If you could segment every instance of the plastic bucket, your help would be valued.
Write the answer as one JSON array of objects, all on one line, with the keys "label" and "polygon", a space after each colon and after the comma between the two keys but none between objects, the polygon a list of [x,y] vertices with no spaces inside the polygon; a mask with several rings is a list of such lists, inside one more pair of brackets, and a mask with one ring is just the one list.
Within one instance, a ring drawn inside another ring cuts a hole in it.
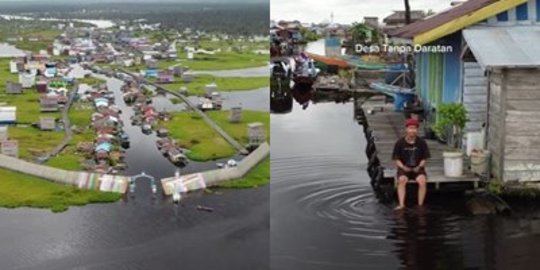
[{"label": "plastic bucket", "polygon": [[487,151],[474,151],[472,152],[471,153],[470,159],[471,167],[471,172],[475,173],[480,175],[486,172],[487,172],[488,158],[491,152]]},{"label": "plastic bucket", "polygon": [[458,177],[462,176],[463,170],[463,154],[460,152],[443,152],[444,162],[444,172],[445,176],[450,177]]},{"label": "plastic bucket", "polygon": [[414,101],[415,97],[415,94],[413,93],[401,93],[397,92],[394,96],[394,110],[399,112],[403,111],[405,103],[408,101]]}]

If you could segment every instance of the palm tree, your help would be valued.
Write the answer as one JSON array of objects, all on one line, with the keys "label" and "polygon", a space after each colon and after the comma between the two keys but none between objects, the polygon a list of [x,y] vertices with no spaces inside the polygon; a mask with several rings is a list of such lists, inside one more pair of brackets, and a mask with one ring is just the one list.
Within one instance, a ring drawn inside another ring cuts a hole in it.
[{"label": "palm tree", "polygon": [[411,18],[410,9],[409,0],[404,0],[405,8],[405,24],[407,24],[407,25],[411,23]]}]

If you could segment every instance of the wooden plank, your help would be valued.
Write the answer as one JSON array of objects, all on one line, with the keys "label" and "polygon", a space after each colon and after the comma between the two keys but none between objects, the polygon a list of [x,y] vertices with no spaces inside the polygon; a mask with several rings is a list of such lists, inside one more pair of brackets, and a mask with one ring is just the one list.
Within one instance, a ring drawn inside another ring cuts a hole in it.
[{"label": "wooden plank", "polygon": [[[506,122],[506,128],[512,131],[512,134],[510,134],[506,137],[511,137],[515,135],[531,135],[540,136],[540,123],[538,122],[533,122],[523,123],[515,121],[511,121],[513,122]],[[540,114],[539,116],[536,117],[540,117]]]},{"label": "wooden plank", "polygon": [[[507,105],[508,110],[512,110],[531,111],[540,112],[540,100],[507,100],[506,107]],[[540,116],[540,113],[537,114]]]},{"label": "wooden plank", "polygon": [[505,160],[505,170],[510,171],[540,171],[540,161],[522,160]]},{"label": "wooden plank", "polygon": [[463,80],[463,85],[466,86],[487,86],[487,78],[485,77],[465,77]]},{"label": "wooden plank", "polygon": [[463,103],[468,104],[486,104],[488,99],[487,96],[487,94],[465,94],[463,97]]},{"label": "wooden plank", "polygon": [[471,94],[480,94],[487,95],[487,85],[484,85],[480,86],[464,86],[463,89],[464,95]]},{"label": "wooden plank", "polygon": [[[536,135],[516,135],[514,132],[511,136],[506,136],[505,142],[507,147],[512,148],[525,148],[536,147],[540,147],[540,136]],[[540,132],[536,133],[540,135]]]},{"label": "wooden plank", "polygon": [[540,160],[540,148],[535,148],[509,147],[505,147],[504,152],[504,158],[507,160]]},{"label": "wooden plank", "polygon": [[538,85],[536,90],[527,90],[513,91],[516,89],[510,89],[512,90],[507,93],[507,99],[512,100],[540,100],[540,89],[538,89]]},{"label": "wooden plank", "polygon": [[540,181],[540,171],[507,171],[505,170],[503,177],[504,181],[515,181],[517,180],[522,182],[535,181]]},{"label": "wooden plank", "polygon": [[532,111],[511,110],[510,110],[509,108],[506,113],[506,123],[511,122],[532,123],[539,123],[540,121],[540,115],[538,112]]}]

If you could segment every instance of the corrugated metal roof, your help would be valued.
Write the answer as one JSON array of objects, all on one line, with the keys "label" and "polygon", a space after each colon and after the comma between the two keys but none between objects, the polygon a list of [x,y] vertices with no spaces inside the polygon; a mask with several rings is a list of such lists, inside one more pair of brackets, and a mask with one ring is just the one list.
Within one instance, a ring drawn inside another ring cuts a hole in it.
[{"label": "corrugated metal roof", "polygon": [[443,24],[470,13],[498,1],[499,0],[469,0],[465,2],[450,8],[434,15],[427,17],[422,20],[418,21],[400,28],[393,32],[389,33],[390,36],[396,36],[404,38],[412,38],[419,34],[435,28]]},{"label": "corrugated metal roof", "polygon": [[470,49],[483,69],[489,69],[499,67],[540,67],[540,26],[519,26],[497,27],[485,27],[475,27],[463,30],[463,35]]}]

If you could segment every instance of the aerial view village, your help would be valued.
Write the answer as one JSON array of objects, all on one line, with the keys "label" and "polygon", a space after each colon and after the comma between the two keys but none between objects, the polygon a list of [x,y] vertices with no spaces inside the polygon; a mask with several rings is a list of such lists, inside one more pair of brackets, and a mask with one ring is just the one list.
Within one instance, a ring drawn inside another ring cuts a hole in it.
[{"label": "aerial view village", "polygon": [[[161,7],[135,0],[130,8],[124,8],[125,2],[106,4],[98,2],[80,7],[66,1],[50,5],[20,6],[15,2],[0,2],[0,117],[0,207],[13,209],[0,209],[2,225],[0,269],[31,268],[34,263],[57,269],[73,269],[79,266],[77,256],[86,247],[111,246],[101,241],[109,238],[120,254],[122,247],[133,247],[133,254],[123,259],[127,265],[144,260],[155,269],[172,269],[162,260],[145,257],[144,252],[153,246],[164,251],[161,256],[171,258],[168,241],[199,235],[201,248],[222,237],[233,239],[224,244],[216,244],[215,249],[229,249],[228,244],[253,255],[251,259],[241,261],[224,253],[221,259],[205,262],[208,266],[220,264],[228,257],[237,263],[230,263],[230,269],[242,269],[257,262],[257,266],[249,269],[264,269],[265,248],[251,243],[237,244],[228,230],[259,224],[250,239],[255,243],[263,242],[268,233],[264,221],[268,221],[269,143],[269,88],[267,23],[253,23],[253,19],[268,14],[268,4],[254,3],[210,6],[194,4],[179,5],[165,1]],[[92,221],[79,231],[94,234],[78,240],[62,232],[76,230],[74,222],[87,215]],[[47,245],[67,245],[65,253],[35,255],[36,261],[26,259],[22,254],[48,250]],[[31,235],[22,240],[11,232],[22,226],[42,234],[42,238]],[[109,259],[95,269],[118,269],[115,260]],[[200,25],[191,22],[213,15],[212,11],[222,16]],[[236,13],[245,11],[252,14],[239,23],[233,20]],[[226,230],[204,233],[211,224],[223,226]],[[186,266],[200,264],[200,258],[180,264]],[[155,238],[148,248],[135,248]],[[33,224],[24,220],[29,217],[42,220]],[[154,12],[163,12],[163,20],[156,19]],[[101,251],[96,249],[91,257],[102,257]],[[223,26],[211,27],[220,20],[226,21]],[[105,227],[116,228],[103,233]],[[30,229],[40,223],[42,227]]]},{"label": "aerial view village", "polygon": [[540,52],[537,45],[540,40],[540,0],[401,1],[329,1],[291,2],[276,0],[271,3],[271,121],[272,125],[271,260],[274,269],[534,269],[538,262],[535,251],[540,235],[539,183],[540,151],[538,147],[540,95],[539,80]]}]

